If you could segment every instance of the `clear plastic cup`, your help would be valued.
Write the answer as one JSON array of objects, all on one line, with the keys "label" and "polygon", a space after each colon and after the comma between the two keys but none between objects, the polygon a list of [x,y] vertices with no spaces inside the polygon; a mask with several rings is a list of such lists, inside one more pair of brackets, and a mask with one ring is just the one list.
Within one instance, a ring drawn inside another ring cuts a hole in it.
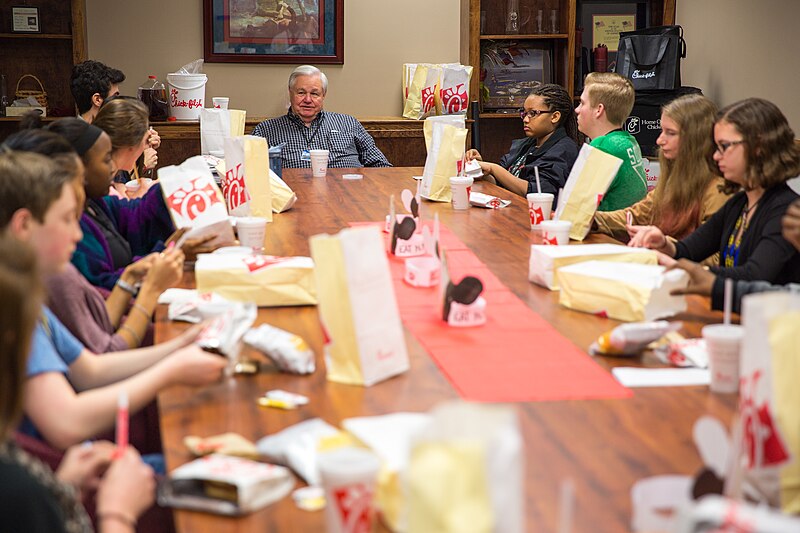
[{"label": "clear plastic cup", "polygon": [[562,220],[545,220],[538,226],[541,227],[543,243],[548,244],[567,245],[569,242],[569,235],[572,224],[570,221]]},{"label": "clear plastic cup", "polygon": [[346,447],[319,454],[317,461],[322,484],[327,502],[325,512],[328,533],[357,533],[373,531],[375,518],[374,498],[380,461],[373,453],[365,449],[350,447]]},{"label": "clear plastic cup", "polygon": [[702,327],[702,335],[705,340],[709,363],[709,368],[711,376],[710,387],[711,392],[728,393],[737,393],[739,385],[740,361],[740,351],[743,334],[743,329],[740,325],[727,324],[714,324]]},{"label": "clear plastic cup", "polygon": [[227,110],[229,103],[229,97],[213,97],[212,99],[213,107],[219,109],[223,109]]},{"label": "clear plastic cup", "polygon": [[451,177],[450,182],[452,194],[452,203],[453,209],[460,210],[470,209],[469,195],[474,182],[473,178],[467,177],[458,177]]},{"label": "clear plastic cup", "polygon": [[312,173],[312,177],[326,177],[329,155],[329,150],[310,150],[310,154]]},{"label": "clear plastic cup", "polygon": [[539,224],[546,220],[550,220],[552,205],[555,196],[551,193],[530,193],[526,196],[528,203],[531,229],[539,229]]},{"label": "clear plastic cup", "polygon": [[251,248],[255,251],[259,251],[263,250],[266,233],[266,219],[257,217],[238,217],[236,220],[236,227],[239,240],[242,246]]}]

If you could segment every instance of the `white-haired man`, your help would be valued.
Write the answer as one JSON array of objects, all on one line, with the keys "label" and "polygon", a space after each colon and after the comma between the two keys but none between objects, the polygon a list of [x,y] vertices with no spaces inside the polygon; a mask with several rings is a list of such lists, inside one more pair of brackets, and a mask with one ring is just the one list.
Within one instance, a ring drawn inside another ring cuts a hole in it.
[{"label": "white-haired man", "polygon": [[328,84],[327,77],[316,66],[302,65],[293,70],[289,78],[288,85],[290,107],[286,115],[261,122],[253,131],[253,135],[265,137],[271,146],[284,144],[281,152],[282,164],[285,168],[310,167],[310,150],[317,149],[330,150],[328,167],[346,168],[353,167],[387,167],[391,165],[375,144],[374,140],[358,121],[353,116],[322,110]]}]

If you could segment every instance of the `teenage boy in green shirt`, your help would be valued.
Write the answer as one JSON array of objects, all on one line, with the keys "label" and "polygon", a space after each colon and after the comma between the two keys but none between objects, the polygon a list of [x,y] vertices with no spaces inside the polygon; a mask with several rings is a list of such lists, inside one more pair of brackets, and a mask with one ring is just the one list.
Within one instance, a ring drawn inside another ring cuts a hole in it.
[{"label": "teenage boy in green shirt", "polygon": [[580,103],[576,109],[579,130],[592,139],[591,146],[621,159],[623,163],[598,207],[598,211],[612,211],[626,208],[644,198],[647,192],[647,182],[640,148],[636,139],[623,129],[624,121],[629,115],[634,105],[635,93],[632,83],[627,78],[615,73],[601,73],[593,72],[586,77]]}]

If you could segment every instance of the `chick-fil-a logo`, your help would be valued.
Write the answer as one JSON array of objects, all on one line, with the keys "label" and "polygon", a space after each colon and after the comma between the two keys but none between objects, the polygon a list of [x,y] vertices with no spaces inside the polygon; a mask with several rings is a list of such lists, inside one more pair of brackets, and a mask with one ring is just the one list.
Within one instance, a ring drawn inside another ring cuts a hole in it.
[{"label": "chick-fil-a logo", "polygon": [[372,490],[366,485],[357,483],[352,485],[334,489],[333,493],[334,499],[334,504],[343,524],[343,530],[355,533],[368,533],[371,529],[370,525],[371,503],[373,496]]},{"label": "chick-fil-a logo", "polygon": [[458,113],[467,109],[468,101],[468,97],[465,83],[459,83],[454,87],[450,87],[440,90],[440,97],[444,107],[445,113],[450,114]]},{"label": "chick-fil-a logo", "polygon": [[228,206],[229,212],[248,202],[250,198],[245,186],[245,178],[241,168],[243,164],[239,163],[234,168],[226,171],[224,179],[222,183],[222,190]]},{"label": "chick-fil-a logo", "polygon": [[168,206],[182,217],[189,220],[193,220],[217,203],[221,203],[217,191],[212,184],[203,177],[192,178],[187,185],[176,190],[168,196],[167,201]]},{"label": "chick-fil-a logo", "polygon": [[242,259],[245,265],[251,273],[271,266],[289,261],[292,258],[274,256],[256,255],[245,257]]},{"label": "chick-fil-a logo", "polygon": [[426,113],[431,110],[434,106],[434,91],[435,87],[426,87],[421,90],[422,104],[422,111]]},{"label": "chick-fil-a logo", "polygon": [[540,206],[531,205],[529,208],[530,223],[533,225],[537,225],[544,221],[544,217],[542,207]]},{"label": "chick-fil-a logo", "polygon": [[203,107],[203,98],[198,99],[180,100],[178,98],[179,91],[173,87],[170,91],[171,107],[187,107],[188,109],[201,108]]},{"label": "chick-fil-a logo", "polygon": [[764,400],[760,405],[757,404],[756,393],[758,389],[758,383],[762,376],[762,372],[758,370],[751,375],[740,378],[740,407],[743,435],[743,448],[749,468],[757,468],[782,464],[789,459],[789,455],[771,414],[768,402]]}]

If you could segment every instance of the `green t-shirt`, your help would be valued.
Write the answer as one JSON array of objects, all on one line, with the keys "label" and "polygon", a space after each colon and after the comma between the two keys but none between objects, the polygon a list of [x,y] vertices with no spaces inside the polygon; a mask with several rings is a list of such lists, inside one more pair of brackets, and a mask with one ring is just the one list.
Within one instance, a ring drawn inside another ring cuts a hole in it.
[{"label": "green t-shirt", "polygon": [[623,162],[616,176],[612,182],[598,207],[598,211],[612,211],[627,208],[645,197],[647,193],[647,184],[645,171],[640,148],[636,139],[627,132],[622,130],[615,130],[605,135],[596,138],[591,141],[591,146],[621,159]]}]

